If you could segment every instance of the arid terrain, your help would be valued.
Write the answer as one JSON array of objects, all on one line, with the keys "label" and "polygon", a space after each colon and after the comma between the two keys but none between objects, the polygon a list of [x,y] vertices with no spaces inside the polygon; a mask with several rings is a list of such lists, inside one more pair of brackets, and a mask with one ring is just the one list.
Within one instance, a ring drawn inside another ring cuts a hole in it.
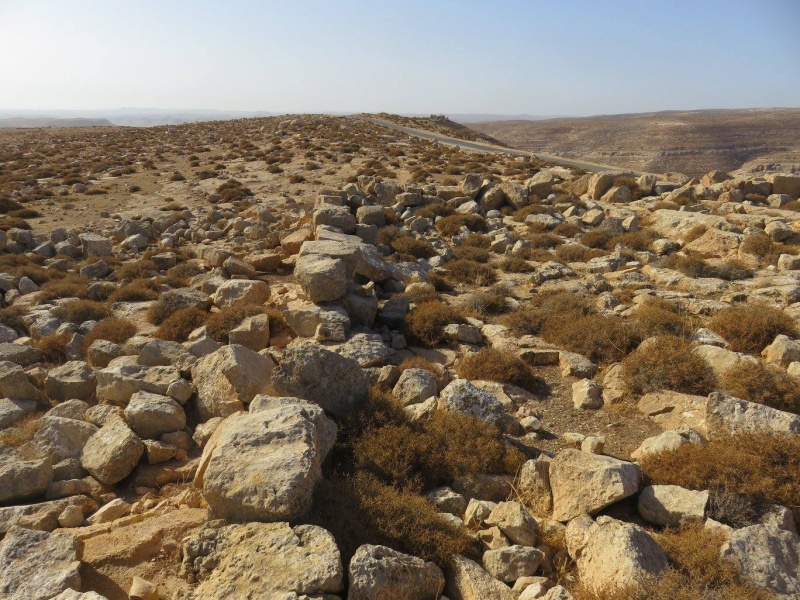
[{"label": "arid terrain", "polygon": [[532,121],[496,121],[466,124],[471,128],[498,139],[512,147],[615,166],[642,172],[664,173],[675,172],[698,178],[710,170],[737,171],[751,174],[800,171],[800,109],[750,109],[746,110],[720,110],[674,111]]},{"label": "arid terrain", "polygon": [[[3,129],[0,140],[0,599],[125,600],[232,598],[298,600],[690,600],[799,598],[800,544],[795,522],[800,510],[800,173],[714,171],[764,159],[758,148],[792,157],[800,112],[772,112],[775,122],[758,137],[747,122],[706,132],[688,117],[663,113],[663,158],[643,141],[656,116],[618,126],[581,121],[483,124],[480,130],[511,145],[623,166],[619,172],[594,173],[547,164],[530,157],[465,150],[404,134],[356,117],[299,115],[144,128]],[[378,115],[381,119],[450,136],[485,140],[447,121]],[[625,169],[687,174],[632,177]]]}]

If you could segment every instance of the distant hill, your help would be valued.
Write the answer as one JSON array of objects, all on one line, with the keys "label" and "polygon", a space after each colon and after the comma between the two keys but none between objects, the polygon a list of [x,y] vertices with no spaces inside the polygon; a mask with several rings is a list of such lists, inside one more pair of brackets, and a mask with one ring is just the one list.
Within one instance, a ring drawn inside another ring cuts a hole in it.
[{"label": "distant hill", "polygon": [[800,108],[764,109],[673,111],[543,120],[516,120],[470,123],[469,127],[498,139],[512,147],[649,172],[680,172],[694,177],[715,169],[730,171],[739,169],[751,173],[767,171],[800,171]]},{"label": "distant hill", "polygon": [[0,118],[0,128],[57,128],[80,127],[93,127],[114,126],[114,124],[106,119],[88,118],[50,118],[42,117],[38,118],[32,117],[11,117],[7,118]]}]

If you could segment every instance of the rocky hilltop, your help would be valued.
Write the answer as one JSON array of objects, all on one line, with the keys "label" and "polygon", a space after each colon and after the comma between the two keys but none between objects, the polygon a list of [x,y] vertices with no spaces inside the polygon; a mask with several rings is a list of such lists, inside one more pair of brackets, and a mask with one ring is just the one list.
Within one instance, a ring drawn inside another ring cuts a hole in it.
[{"label": "rocky hilltop", "polygon": [[795,598],[800,594],[800,542],[795,523],[800,497],[800,176],[734,177],[720,170],[677,182],[651,175],[577,172],[524,157],[473,153],[406,136],[357,119],[299,116],[143,129],[14,132],[0,136],[0,290],[0,598],[71,600],[193,598],[480,600]]}]

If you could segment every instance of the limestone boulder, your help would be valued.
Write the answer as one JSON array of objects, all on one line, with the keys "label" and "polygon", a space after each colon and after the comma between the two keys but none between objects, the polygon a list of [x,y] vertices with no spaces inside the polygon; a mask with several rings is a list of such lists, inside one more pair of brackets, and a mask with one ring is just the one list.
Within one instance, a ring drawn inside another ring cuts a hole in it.
[{"label": "limestone boulder", "polygon": [[512,545],[507,547],[490,550],[484,553],[482,558],[483,566],[490,575],[496,579],[511,584],[522,577],[533,576],[544,558],[544,553],[536,548],[520,545]]},{"label": "limestone boulder", "polygon": [[800,538],[796,532],[777,528],[771,525],[754,525],[732,531],[729,541],[723,544],[720,553],[721,558],[733,561],[745,579],[781,598],[800,598]]},{"label": "limestone boulder", "polygon": [[656,576],[668,568],[668,560],[662,549],[644,529],[636,525],[615,520],[608,517],[601,517],[590,529],[586,544],[577,560],[578,573],[581,581],[589,590],[599,594],[632,585],[646,576]]},{"label": "limestone boulder", "polygon": [[103,426],[89,439],[84,447],[81,459],[81,465],[97,480],[107,485],[113,485],[130,475],[144,452],[144,445],[139,437],[121,420],[115,418]]},{"label": "limestone boulder", "polygon": [[196,406],[201,420],[206,421],[213,417],[225,417],[243,409],[256,395],[273,391],[270,380],[275,368],[272,359],[240,345],[234,344],[223,346],[218,350],[199,359],[192,367],[192,379],[197,391]]},{"label": "limestone boulder", "polygon": [[186,416],[182,407],[173,398],[147,392],[137,392],[131,398],[124,412],[126,421],[139,437],[149,439],[157,439],[164,434],[182,430],[186,425]]},{"label": "limestone boulder", "polygon": [[80,568],[83,546],[82,542],[74,535],[67,533],[50,533],[13,526],[6,534],[0,545],[0,590],[5,598],[24,600],[49,600],[67,590],[80,590],[81,583]]},{"label": "limestone boulder", "polygon": [[708,490],[698,491],[690,490],[674,485],[654,485],[643,488],[638,499],[638,510],[643,519],[651,523],[666,527],[677,527],[693,522],[702,522],[705,517],[705,511],[709,496]]},{"label": "limestone boulder", "polygon": [[94,370],[85,361],[70,361],[49,370],[44,382],[44,389],[47,396],[53,401],[62,402],[71,399],[78,399],[85,400],[93,397],[97,384]]},{"label": "limestone boulder", "polygon": [[446,581],[447,596],[453,600],[485,600],[490,598],[494,600],[514,600],[515,596],[509,587],[493,577],[474,561],[459,555],[454,555],[449,566]]},{"label": "limestone boulder", "polygon": [[45,399],[41,393],[28,379],[21,365],[8,361],[0,361],[0,396],[14,400],[31,401],[40,403]]},{"label": "limestone boulder", "polygon": [[338,417],[346,416],[359,407],[367,398],[369,391],[369,381],[366,374],[356,361],[312,343],[296,343],[288,346],[279,364],[272,374],[272,385],[277,393],[302,398],[319,405],[327,412]]},{"label": "limestone boulder", "polygon": [[0,503],[14,502],[31,499],[43,495],[53,478],[52,460],[48,457],[30,460],[26,460],[15,451],[0,444]]},{"label": "limestone boulder", "polygon": [[393,389],[393,395],[405,406],[417,404],[437,395],[438,388],[436,375],[432,372],[425,369],[411,368],[403,371]]},{"label": "limestone boulder", "polygon": [[636,450],[631,453],[631,457],[637,462],[651,455],[656,455],[663,452],[672,451],[687,443],[688,440],[675,431],[669,430],[655,436],[645,439]]},{"label": "limestone boulder", "polygon": [[288,523],[251,523],[236,525],[226,525],[220,521],[213,521],[196,530],[184,543],[182,573],[192,582],[198,582],[191,598],[198,600],[210,598],[253,598],[253,591],[258,589],[258,596],[265,598],[295,598],[339,593],[343,588],[343,568],[339,551],[332,535],[320,527],[309,525],[290,527]]},{"label": "limestone boulder", "polygon": [[606,507],[638,492],[642,476],[642,472],[638,465],[609,457],[568,449],[559,453],[550,463],[549,477],[553,495],[553,519],[559,521],[568,521],[584,513],[594,514]]},{"label": "limestone boulder", "polygon": [[800,433],[800,415],[775,409],[771,407],[728,396],[717,391],[709,395],[706,405],[706,433],[711,438],[722,437],[739,432],[752,433],[793,434]]},{"label": "limestone boulder", "polygon": [[313,302],[333,302],[346,296],[348,280],[346,263],[342,260],[314,254],[300,257],[296,262],[294,274],[308,297]]},{"label": "limestone boulder", "polygon": [[192,385],[180,376],[179,372],[172,366],[146,366],[135,364],[126,364],[116,365],[112,364],[103,369],[96,371],[97,385],[96,395],[98,399],[113,404],[126,405],[134,393],[141,391],[170,396],[183,405],[192,395]]},{"label": "limestone boulder", "polygon": [[445,584],[444,575],[436,564],[394,550],[385,546],[363,545],[358,548],[349,565],[349,581],[348,600],[425,600],[438,598]]},{"label": "limestone boulder", "polygon": [[49,456],[54,464],[70,458],[79,458],[85,445],[98,428],[93,424],[71,418],[46,415],[40,421],[41,425],[34,436],[32,441],[38,453]]},{"label": "limestone boulder", "polygon": [[269,299],[270,295],[270,287],[266,282],[258,280],[235,279],[226,281],[219,286],[212,297],[215,307],[224,308],[239,303],[243,303],[255,305],[261,305]]},{"label": "limestone boulder", "polygon": [[336,425],[326,417],[320,407],[297,398],[276,398],[259,395],[251,405],[251,412],[234,414],[228,417],[218,426],[205,446],[195,478],[195,483],[216,515],[234,521],[271,521],[294,520],[304,515],[311,505],[315,485],[322,477],[321,464],[334,443]]},{"label": "limestone boulder", "polygon": [[439,409],[466,414],[493,423],[497,422],[504,413],[504,408],[499,399],[492,394],[478,387],[466,379],[456,379],[451,382],[441,391],[438,404]]},{"label": "limestone boulder", "polygon": [[268,346],[270,342],[270,329],[269,316],[264,314],[250,316],[244,319],[238,326],[231,330],[228,334],[229,343],[233,345],[240,345],[257,352]]},{"label": "limestone boulder", "polygon": [[498,504],[485,519],[485,524],[490,527],[497,526],[507,538],[514,544],[525,546],[534,546],[536,542],[536,536],[538,532],[538,526],[536,521],[530,514],[525,507],[518,502],[512,501],[506,501]]}]

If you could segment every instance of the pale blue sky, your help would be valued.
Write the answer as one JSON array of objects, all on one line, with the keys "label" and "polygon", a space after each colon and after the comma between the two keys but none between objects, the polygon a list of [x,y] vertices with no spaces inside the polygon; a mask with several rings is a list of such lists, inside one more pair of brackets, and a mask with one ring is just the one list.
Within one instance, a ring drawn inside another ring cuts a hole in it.
[{"label": "pale blue sky", "polygon": [[328,111],[382,111],[412,113],[475,113],[585,115],[673,109],[800,106],[800,0],[519,0],[477,1],[195,0],[0,0],[0,109],[106,109],[124,107],[190,108],[295,112]]}]

